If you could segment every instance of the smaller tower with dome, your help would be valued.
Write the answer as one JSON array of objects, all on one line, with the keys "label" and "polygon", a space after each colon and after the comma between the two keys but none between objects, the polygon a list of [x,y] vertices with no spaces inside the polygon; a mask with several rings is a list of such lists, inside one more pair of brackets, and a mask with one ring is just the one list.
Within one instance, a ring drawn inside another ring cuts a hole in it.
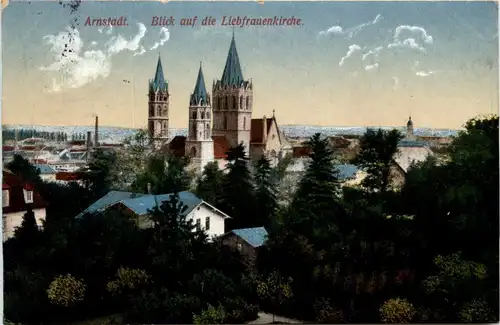
[{"label": "smaller tower with dome", "polygon": [[406,130],[406,135],[405,140],[414,141],[417,139],[415,137],[414,134],[413,122],[411,116],[409,116],[409,119],[407,123]]}]

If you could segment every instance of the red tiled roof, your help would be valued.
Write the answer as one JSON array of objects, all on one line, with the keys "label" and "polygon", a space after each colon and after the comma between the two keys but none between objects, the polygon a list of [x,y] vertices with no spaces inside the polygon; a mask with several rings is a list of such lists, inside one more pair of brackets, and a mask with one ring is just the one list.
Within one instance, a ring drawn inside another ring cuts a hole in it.
[{"label": "red tiled roof", "polygon": [[185,155],[185,147],[186,137],[184,136],[175,136],[169,144],[168,150],[172,153],[178,157],[184,157]]},{"label": "red tiled roof", "polygon": [[310,147],[306,146],[302,146],[298,147],[293,147],[293,156],[294,158],[307,157],[312,151]]},{"label": "red tiled roof", "polygon": [[30,205],[32,209],[36,209],[45,208],[47,204],[46,203],[39,194],[39,193],[33,190],[33,203],[27,204],[24,199],[24,187],[33,188],[32,184],[25,183],[20,177],[9,172],[4,170],[3,173],[3,179],[2,188],[9,191],[9,207],[3,207],[3,213],[9,213],[26,211]]},{"label": "red tiled roof", "polygon": [[222,136],[213,136],[212,139],[213,139],[214,147],[214,158],[217,159],[224,159],[227,157],[227,153],[231,147],[226,137]]},{"label": "red tiled roof", "polygon": [[[256,119],[252,119],[251,122],[251,137],[250,142],[253,143],[262,143],[263,129],[263,118],[258,118]],[[267,130],[266,134],[269,134],[273,120],[273,118],[267,118]]]},{"label": "red tiled roof", "polygon": [[80,180],[83,178],[84,174],[84,172],[57,172],[56,175],[56,180],[67,181],[73,181]]},{"label": "red tiled roof", "polygon": [[4,145],[2,149],[4,151],[13,151],[15,149],[14,146],[6,145]]}]

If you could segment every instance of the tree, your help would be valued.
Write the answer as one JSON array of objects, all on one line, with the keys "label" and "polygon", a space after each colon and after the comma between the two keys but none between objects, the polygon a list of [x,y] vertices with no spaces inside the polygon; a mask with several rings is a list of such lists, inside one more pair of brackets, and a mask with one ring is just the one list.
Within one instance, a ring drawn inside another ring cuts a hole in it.
[{"label": "tree", "polygon": [[292,279],[290,278],[284,279],[278,271],[273,271],[264,281],[260,281],[257,286],[257,290],[261,298],[266,301],[270,302],[274,309],[273,316],[273,323],[274,321],[275,314],[280,305],[288,299],[290,299],[293,295],[291,287]]},{"label": "tree", "polygon": [[41,181],[40,175],[40,171],[34,166],[26,159],[20,155],[16,154],[11,162],[8,163],[6,167],[10,171],[20,177],[26,182],[32,183],[36,185],[40,183]]},{"label": "tree", "polygon": [[231,228],[246,227],[251,227],[255,225],[254,218],[254,204],[255,200],[254,193],[254,185],[252,181],[251,173],[248,164],[248,159],[246,156],[243,143],[227,151],[227,158],[228,164],[226,168],[227,171],[223,179],[223,191],[221,199],[221,210],[233,218],[231,221]]},{"label": "tree", "polygon": [[22,241],[26,241],[26,245],[32,241],[35,241],[39,233],[39,229],[37,223],[34,212],[30,207],[24,215],[20,227],[16,228],[14,233],[14,237]]},{"label": "tree", "polygon": [[96,200],[107,194],[116,182],[118,176],[114,172],[114,168],[116,165],[116,153],[109,151],[104,151],[101,149],[94,150],[94,152],[90,161],[85,169],[84,180],[87,188],[94,199]]},{"label": "tree", "polygon": [[86,287],[84,283],[81,280],[75,279],[72,275],[68,274],[56,277],[51,283],[47,291],[48,297],[53,304],[68,307],[72,306],[82,301],[83,301],[85,293]]},{"label": "tree", "polygon": [[227,314],[223,306],[219,304],[218,308],[211,305],[209,305],[207,309],[203,310],[200,315],[194,315],[193,318],[193,323],[196,324],[224,324],[227,316]]},{"label": "tree", "polygon": [[396,298],[394,299],[389,299],[381,306],[379,311],[381,320],[384,323],[410,323],[416,313],[416,311],[413,305],[405,299]]},{"label": "tree", "polygon": [[199,197],[203,198],[203,200],[214,206],[219,207],[222,194],[222,184],[224,175],[223,171],[219,169],[217,162],[210,162],[205,166],[202,174],[198,181],[196,192]]},{"label": "tree", "polygon": [[272,174],[272,169],[270,165],[270,161],[263,155],[257,162],[254,177],[256,185],[256,202],[257,204],[255,226],[264,226],[269,227],[274,221],[278,207],[276,189],[277,183],[273,181]]},{"label": "tree", "polygon": [[309,139],[308,145],[311,149],[310,159],[309,164],[305,173],[301,180],[290,209],[291,223],[291,229],[295,229],[297,233],[305,234],[310,239],[315,232],[321,230],[325,230],[334,224],[335,217],[340,218],[342,213],[342,209],[339,203],[339,184],[334,163],[333,153],[326,138],[324,140],[318,132]]},{"label": "tree", "polygon": [[390,169],[395,156],[398,151],[398,146],[399,142],[403,137],[399,130],[393,129],[388,131],[380,129],[376,130],[368,129],[362,137],[360,141],[360,151],[353,161],[353,163],[364,169],[368,174],[362,184],[371,191],[379,191],[384,193],[388,190],[390,183]]}]

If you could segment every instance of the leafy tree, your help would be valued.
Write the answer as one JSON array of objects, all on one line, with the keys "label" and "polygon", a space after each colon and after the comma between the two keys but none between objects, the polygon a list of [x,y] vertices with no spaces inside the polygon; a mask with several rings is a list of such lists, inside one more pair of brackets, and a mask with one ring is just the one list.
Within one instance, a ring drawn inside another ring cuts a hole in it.
[{"label": "leafy tree", "polygon": [[34,166],[26,159],[20,155],[16,154],[11,162],[6,165],[7,169],[13,173],[21,177],[24,181],[32,183],[36,185],[41,182],[40,171]]},{"label": "leafy tree", "polygon": [[257,205],[255,225],[269,227],[274,221],[278,207],[277,199],[276,186],[277,185],[272,178],[272,171],[269,160],[263,156],[256,162],[256,169],[254,178],[256,185],[256,201]]},{"label": "leafy tree", "polygon": [[224,324],[227,316],[227,314],[223,306],[219,304],[218,308],[211,305],[209,305],[207,309],[203,310],[200,315],[194,315],[193,319],[193,323],[196,324]]},{"label": "leafy tree", "polygon": [[416,311],[413,305],[405,299],[396,298],[387,300],[380,308],[380,318],[383,323],[410,323],[416,313]]},{"label": "leafy tree", "polygon": [[50,301],[54,304],[67,307],[72,306],[79,302],[83,301],[85,293],[86,286],[82,281],[75,279],[72,275],[68,274],[56,277],[51,283],[47,291],[48,297]]},{"label": "leafy tree", "polygon": [[105,151],[101,149],[96,149],[93,153],[92,157],[85,170],[84,181],[94,200],[96,200],[108,193],[116,181],[117,175],[113,173],[113,169],[116,163],[116,153],[109,151]]},{"label": "leafy tree", "polygon": [[380,129],[376,130],[368,129],[360,140],[360,151],[354,160],[353,163],[363,168],[368,174],[362,182],[363,186],[373,191],[379,191],[383,193],[388,190],[390,183],[390,169],[398,150],[398,146],[399,142],[403,137],[399,130],[393,129],[388,131]]},{"label": "leafy tree", "polygon": [[222,185],[224,174],[222,170],[220,170],[217,162],[210,162],[205,166],[202,174],[198,181],[196,191],[197,195],[210,204],[217,207],[220,206],[220,202],[222,194]]},{"label": "leafy tree", "polygon": [[30,207],[24,215],[20,227],[16,228],[14,232],[14,235],[17,240],[24,242],[25,245],[28,245],[36,241],[39,236],[39,230],[33,210]]},{"label": "leafy tree", "polygon": [[274,323],[274,317],[277,310],[282,303],[293,296],[291,287],[292,279],[290,278],[284,279],[278,271],[273,271],[264,281],[260,281],[257,287],[257,291],[262,299],[270,302],[274,309],[273,318]]},{"label": "leafy tree", "polygon": [[226,168],[227,171],[223,179],[223,191],[221,199],[221,210],[232,217],[230,228],[247,227],[251,227],[255,225],[254,216],[254,186],[252,182],[252,176],[248,164],[248,159],[245,153],[244,146],[241,144],[227,151],[227,158],[228,164]]}]

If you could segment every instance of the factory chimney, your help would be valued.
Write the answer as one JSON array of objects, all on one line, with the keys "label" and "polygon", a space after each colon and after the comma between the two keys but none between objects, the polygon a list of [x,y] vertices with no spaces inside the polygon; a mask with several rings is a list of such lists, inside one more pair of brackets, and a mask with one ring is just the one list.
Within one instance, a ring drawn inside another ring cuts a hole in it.
[{"label": "factory chimney", "polygon": [[99,144],[98,141],[98,117],[96,114],[95,119],[95,135],[94,133],[95,138],[94,143],[94,147],[97,148]]},{"label": "factory chimney", "polygon": [[91,131],[88,131],[87,133],[86,142],[87,156],[87,160],[90,160],[91,152]]}]

